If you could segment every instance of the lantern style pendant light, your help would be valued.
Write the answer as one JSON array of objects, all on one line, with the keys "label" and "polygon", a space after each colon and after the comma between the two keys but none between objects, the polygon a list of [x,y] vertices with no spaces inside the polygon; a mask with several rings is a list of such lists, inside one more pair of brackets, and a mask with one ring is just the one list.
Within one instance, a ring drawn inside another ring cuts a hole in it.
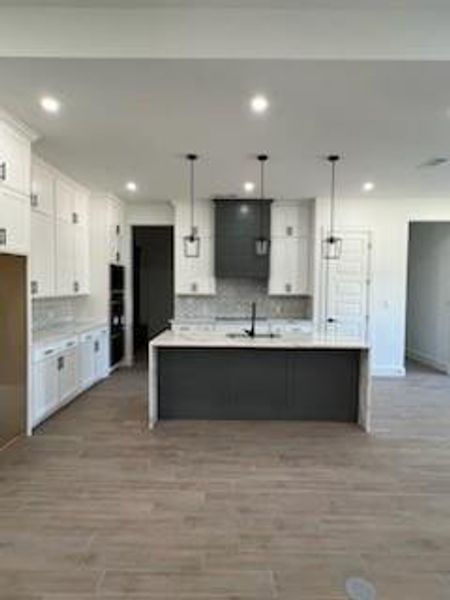
[{"label": "lantern style pendant light", "polygon": [[[264,207],[262,201],[259,210],[259,235],[255,241],[255,249],[256,255],[260,256],[264,256],[268,255],[269,251],[270,240],[264,235],[263,222],[263,215]],[[264,200],[265,196],[264,183],[264,172],[265,164],[268,159],[268,155],[264,154],[261,154],[257,156],[260,166],[260,201]]]},{"label": "lantern style pendant light", "polygon": [[342,253],[342,238],[335,235],[335,198],[336,164],[340,159],[340,155],[328,155],[327,160],[331,166],[330,206],[330,216],[328,236],[322,241],[322,257],[327,260],[335,260],[340,258]]},{"label": "lantern style pendant light", "polygon": [[190,199],[190,234],[184,237],[184,256],[190,258],[198,258],[200,255],[200,239],[198,235],[197,228],[195,225],[195,215],[194,211],[195,207],[195,187],[194,168],[194,164],[198,157],[196,154],[187,154],[186,157],[190,166],[190,171],[189,175],[190,183],[189,189]]}]

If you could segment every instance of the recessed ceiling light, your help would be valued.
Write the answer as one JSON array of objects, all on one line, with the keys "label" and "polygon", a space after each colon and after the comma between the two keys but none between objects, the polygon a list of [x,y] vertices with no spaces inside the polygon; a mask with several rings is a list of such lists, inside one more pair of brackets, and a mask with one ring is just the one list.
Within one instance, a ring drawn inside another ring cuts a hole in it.
[{"label": "recessed ceiling light", "polygon": [[48,113],[54,114],[58,113],[61,107],[60,103],[56,98],[48,96],[46,96],[41,98],[40,103],[41,108]]},{"label": "recessed ceiling light", "polygon": [[137,184],[133,181],[128,181],[125,186],[128,191],[132,192],[136,192],[137,190]]},{"label": "recessed ceiling light", "polygon": [[269,106],[269,103],[266,97],[262,95],[255,95],[251,100],[250,105],[253,112],[260,114],[265,113]]},{"label": "recessed ceiling light", "polygon": [[246,193],[252,193],[255,189],[255,185],[254,183],[250,181],[246,181],[243,186]]},{"label": "recessed ceiling light", "polygon": [[363,191],[366,192],[370,192],[374,190],[375,189],[375,185],[374,183],[369,181],[370,182],[365,182],[362,187]]}]

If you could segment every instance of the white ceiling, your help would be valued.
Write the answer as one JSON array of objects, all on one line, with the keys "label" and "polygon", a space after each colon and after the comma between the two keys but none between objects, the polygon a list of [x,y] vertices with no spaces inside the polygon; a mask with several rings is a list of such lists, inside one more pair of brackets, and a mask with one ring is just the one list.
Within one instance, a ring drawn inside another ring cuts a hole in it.
[{"label": "white ceiling", "polygon": [[318,8],[337,9],[369,9],[373,10],[386,9],[423,9],[448,8],[448,0],[0,0],[0,6],[39,6],[68,7],[84,7],[125,8],[123,9],[152,7],[165,8],[189,8],[193,7],[212,8],[265,8],[314,9]]},{"label": "white ceiling", "polygon": [[[125,198],[134,197],[124,191],[124,183],[130,179],[137,181],[140,189],[135,197],[140,200],[180,199],[186,195],[187,168],[182,155],[194,151],[201,155],[197,173],[199,195],[205,197],[217,194],[240,194],[244,180],[258,180],[255,153],[268,152],[272,157],[267,169],[267,190],[270,195],[289,198],[310,197],[328,193],[328,170],[321,157],[330,152],[341,152],[345,157],[338,174],[340,194],[360,195],[361,184],[367,180],[375,180],[377,196],[450,196],[450,165],[431,170],[415,168],[418,164],[434,156],[450,156],[450,64],[443,62],[377,62],[178,60],[0,59],[0,104],[43,134],[35,149],[60,168],[93,188],[111,191]],[[269,114],[259,118],[249,112],[248,100],[254,92],[264,92],[272,102]],[[64,104],[59,117],[50,117],[41,112],[37,101],[44,93],[55,94]]]}]

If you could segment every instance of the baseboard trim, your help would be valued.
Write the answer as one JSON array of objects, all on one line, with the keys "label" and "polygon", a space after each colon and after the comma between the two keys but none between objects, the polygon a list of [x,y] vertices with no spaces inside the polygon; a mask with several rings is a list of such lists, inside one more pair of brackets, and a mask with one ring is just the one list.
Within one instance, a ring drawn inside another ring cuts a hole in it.
[{"label": "baseboard trim", "polygon": [[406,353],[407,357],[424,365],[442,372],[446,374],[449,372],[447,365],[436,360],[432,357],[419,351],[411,349],[407,349]]},{"label": "baseboard trim", "polygon": [[372,369],[372,377],[379,377],[394,378],[403,377],[407,374],[404,366],[374,366]]}]

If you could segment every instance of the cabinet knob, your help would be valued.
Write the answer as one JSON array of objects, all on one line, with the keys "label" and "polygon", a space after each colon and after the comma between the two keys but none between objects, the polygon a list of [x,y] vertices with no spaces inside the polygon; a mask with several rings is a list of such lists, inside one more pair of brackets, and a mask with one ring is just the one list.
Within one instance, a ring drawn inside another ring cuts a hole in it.
[{"label": "cabinet knob", "polygon": [[2,181],[6,181],[7,177],[7,165],[6,161],[4,161],[0,163],[0,180]]},{"label": "cabinet knob", "polygon": [[336,323],[337,321],[337,319],[330,317],[328,318],[327,319],[327,323],[332,324],[332,323]]},{"label": "cabinet knob", "polygon": [[6,228],[0,228],[0,246],[6,246],[7,244],[7,232]]}]

